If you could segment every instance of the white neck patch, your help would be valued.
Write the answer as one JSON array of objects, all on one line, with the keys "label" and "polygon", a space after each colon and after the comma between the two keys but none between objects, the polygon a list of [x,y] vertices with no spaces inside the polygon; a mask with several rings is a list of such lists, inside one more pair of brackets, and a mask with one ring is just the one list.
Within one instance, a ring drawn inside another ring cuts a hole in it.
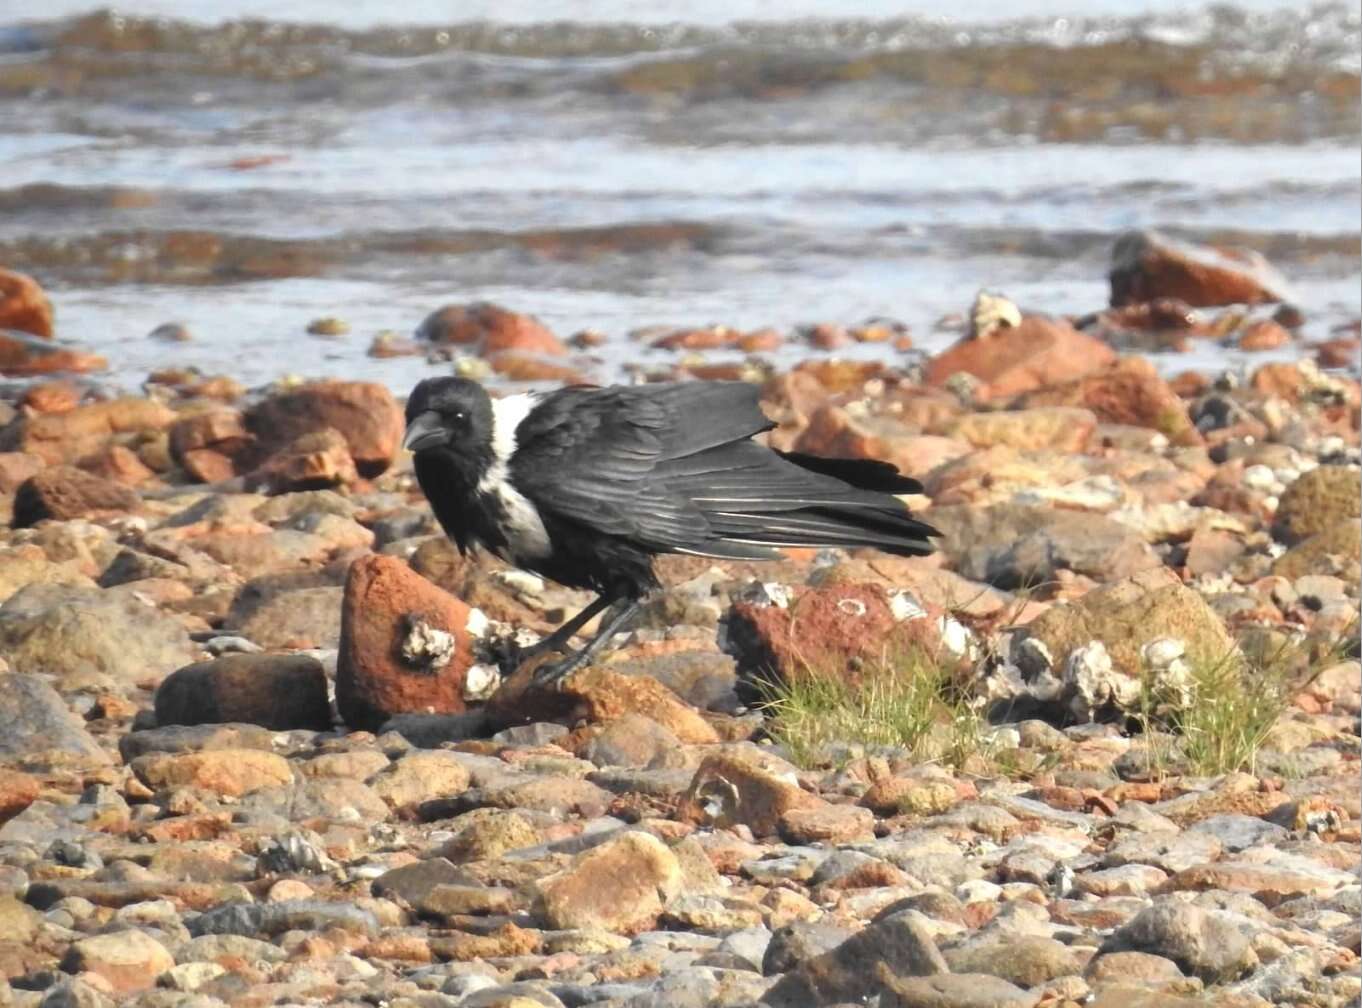
[{"label": "white neck patch", "polygon": [[509,463],[517,448],[516,429],[539,402],[538,393],[522,393],[492,400],[491,465],[478,483],[478,492],[497,498],[502,515],[503,529],[509,555],[502,557],[513,563],[540,558],[551,552],[551,544],[538,510],[510,481]]}]

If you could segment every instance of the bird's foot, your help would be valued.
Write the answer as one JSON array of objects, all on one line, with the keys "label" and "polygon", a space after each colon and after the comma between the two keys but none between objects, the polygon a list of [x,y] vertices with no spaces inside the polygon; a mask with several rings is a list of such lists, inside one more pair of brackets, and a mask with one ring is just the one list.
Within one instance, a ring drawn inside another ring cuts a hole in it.
[{"label": "bird's foot", "polygon": [[577,653],[558,661],[546,662],[537,667],[532,674],[532,682],[536,687],[555,689],[561,688],[562,682],[570,675],[579,669],[587,660],[588,655]]}]

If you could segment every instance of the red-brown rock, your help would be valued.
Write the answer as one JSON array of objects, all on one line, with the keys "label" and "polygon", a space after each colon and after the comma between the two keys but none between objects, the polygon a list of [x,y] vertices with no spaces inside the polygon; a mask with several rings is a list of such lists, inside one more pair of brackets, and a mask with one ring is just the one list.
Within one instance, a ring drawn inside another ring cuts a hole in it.
[{"label": "red-brown rock", "polygon": [[77,461],[78,467],[101,478],[130,487],[139,486],[155,478],[155,473],[130,449],[118,444],[110,444]]},{"label": "red-brown rock", "polygon": [[1179,241],[1151,232],[1131,232],[1119,239],[1114,247],[1110,274],[1111,304],[1116,307],[1163,298],[1175,298],[1195,307],[1289,301],[1286,280],[1259,254],[1249,250],[1212,248]]},{"label": "red-brown rock", "polygon": [[553,721],[603,723],[617,720],[629,714],[641,714],[670,731],[681,742],[691,744],[711,744],[719,741],[714,727],[695,710],[659,681],[646,676],[628,676],[613,672],[606,666],[591,666],[566,677],[550,688],[533,682],[534,670],[542,663],[535,661],[526,663],[505,681],[488,703],[486,711],[493,723],[511,725],[534,721]]},{"label": "red-brown rock", "polygon": [[928,384],[943,385],[955,374],[962,372],[972,375],[984,384],[976,394],[981,398],[1005,398],[1058,382],[1075,380],[1112,363],[1116,358],[1115,352],[1104,343],[1075,329],[1067,322],[1035,316],[1026,316],[1018,326],[998,328],[981,335],[963,339],[928,362],[924,377]]},{"label": "red-brown rock", "polygon": [[1277,349],[1291,344],[1292,336],[1288,330],[1272,319],[1261,319],[1248,324],[1239,336],[1238,346],[1240,350],[1253,352]]},{"label": "red-brown rock", "polygon": [[38,337],[25,335],[13,330],[8,331],[0,330],[0,374],[22,376],[58,373],[62,372],[83,373],[107,369],[107,360],[99,355],[67,347],[58,346]]},{"label": "red-brown rock", "polygon": [[416,330],[416,338],[435,343],[460,345],[473,347],[476,354],[484,356],[503,350],[516,350],[560,356],[567,352],[567,348],[548,328],[531,316],[513,312],[498,305],[486,302],[477,302],[465,305],[446,305],[427,316]]},{"label": "red-brown rock", "polygon": [[39,797],[40,790],[38,780],[29,774],[11,769],[0,768],[0,825],[20,813]]},{"label": "red-brown rock", "polygon": [[738,330],[722,325],[714,325],[706,327],[675,330],[655,339],[650,345],[653,349],[672,350],[688,350],[692,351],[724,349],[734,346],[742,335]]},{"label": "red-brown rock", "polygon": [[175,420],[177,414],[155,399],[124,398],[81,406],[64,413],[25,417],[5,433],[13,440],[5,448],[35,454],[51,465],[75,461],[96,451],[117,434],[153,432],[163,430]]},{"label": "red-brown rock", "polygon": [[258,440],[263,454],[268,455],[304,435],[331,428],[340,433],[345,440],[359,474],[369,479],[388,469],[398,451],[405,426],[402,411],[386,386],[369,382],[323,381],[270,397],[250,409],[245,416],[245,426]]},{"label": "red-brown rock", "polygon": [[136,492],[122,485],[70,466],[57,466],[40,471],[22,484],[15,493],[13,526],[17,528],[29,527],[45,519],[65,520],[128,512],[136,508],[141,499]]},{"label": "red-brown rock", "polygon": [[465,710],[464,678],[472,662],[471,637],[468,631],[469,606],[437,588],[395,557],[371,554],[351,564],[344,593],[336,691],[339,714],[353,728],[372,730],[396,713],[457,713]]},{"label": "red-brown rock", "polygon": [[1313,347],[1315,358],[1320,367],[1336,369],[1348,368],[1357,369],[1359,356],[1362,351],[1362,341],[1355,337],[1340,337],[1322,342]]},{"label": "red-brown rock", "polygon": [[489,354],[487,360],[493,371],[509,380],[519,382],[544,381],[558,382],[564,384],[582,384],[587,378],[575,367],[553,357],[541,353],[516,350],[503,350]]},{"label": "red-brown rock", "polygon": [[796,782],[760,765],[751,757],[728,753],[719,753],[705,758],[697,770],[688,789],[679,801],[677,815],[682,820],[726,829],[739,824],[746,825],[757,837],[777,834],[783,820],[792,810],[815,808],[824,805],[822,799],[801,789]]},{"label": "red-brown rock", "polygon": [[32,413],[61,413],[68,412],[80,405],[81,391],[72,382],[63,380],[41,382],[33,385],[26,390],[20,401],[20,405]]},{"label": "red-brown rock", "polygon": [[53,312],[51,304],[45,293],[36,281],[24,274],[0,268],[0,329],[10,329],[32,334],[45,339],[51,339],[53,335]]},{"label": "red-brown rock", "polygon": [[897,613],[883,587],[869,583],[847,584],[834,582],[805,590],[787,607],[740,600],[729,611],[726,624],[728,650],[737,660],[740,675],[751,678],[793,680],[803,676],[835,675],[855,677],[882,667],[885,657],[900,655],[916,647],[934,654],[942,648],[936,619],[940,611],[905,606]]},{"label": "red-brown rock", "polygon": [[176,670],[160,682],[154,698],[157,725],[188,725],[222,723],[257,724],[276,731],[299,729],[328,730],[331,726],[325,673],[321,663],[311,656],[298,654],[230,654],[208,661],[195,663]]},{"label": "red-brown rock", "polygon": [[246,428],[241,412],[231,409],[214,409],[182,417],[171,426],[169,433],[169,450],[174,461],[197,481],[212,483],[231,478],[237,474],[237,460],[242,459],[252,447],[255,439]]},{"label": "red-brown rock", "polygon": [[283,493],[350,485],[358,481],[359,475],[344,435],[331,428],[323,428],[302,434],[277,449],[246,477],[246,487],[270,493]]},{"label": "red-brown rock", "polygon": [[1175,444],[1193,446],[1203,443],[1203,438],[1189,417],[1186,404],[1145,358],[1123,357],[1103,369],[1070,382],[1055,384],[1020,397],[1012,405],[1031,407],[1046,405],[1082,406],[1092,411],[1101,422],[1124,424],[1158,430]]}]

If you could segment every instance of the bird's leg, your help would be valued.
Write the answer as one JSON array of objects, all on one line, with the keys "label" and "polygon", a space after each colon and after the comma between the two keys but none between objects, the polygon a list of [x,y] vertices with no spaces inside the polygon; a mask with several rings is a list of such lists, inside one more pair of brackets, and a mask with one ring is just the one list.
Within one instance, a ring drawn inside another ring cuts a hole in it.
[{"label": "bird's leg", "polygon": [[602,594],[591,602],[576,615],[540,641],[519,651],[517,657],[521,661],[554,650],[561,650],[580,629],[595,616],[613,604],[616,599],[612,596]]},{"label": "bird's leg", "polygon": [[594,637],[579,651],[558,662],[540,666],[535,672],[534,680],[537,685],[551,685],[559,682],[567,676],[589,662],[637,612],[642,602],[637,598],[616,599],[617,607],[602,624]]}]

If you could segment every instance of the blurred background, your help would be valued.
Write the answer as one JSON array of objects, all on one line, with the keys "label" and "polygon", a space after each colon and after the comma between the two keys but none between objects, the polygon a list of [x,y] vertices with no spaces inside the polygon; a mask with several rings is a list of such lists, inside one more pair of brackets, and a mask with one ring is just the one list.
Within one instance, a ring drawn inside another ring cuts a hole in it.
[{"label": "blurred background", "polygon": [[[1291,280],[1311,339],[1357,323],[1359,294],[1359,12],[1355,4],[1286,5],[1252,0],[1189,11],[1181,3],[1104,0],[698,0],[664,14],[642,0],[436,0],[274,3],[267,0],[138,0],[114,14],[75,0],[0,0],[0,263],[38,278],[57,304],[58,336],[107,356],[113,380],[134,385],[165,364],[191,365],[259,384],[289,373],[377,378],[402,391],[431,368],[423,357],[372,358],[368,349],[381,332],[401,341],[438,305],[484,299],[536,315],[562,336],[589,327],[606,335],[590,363],[599,379],[661,354],[626,336],[641,327],[721,324],[747,329],[887,317],[903,323],[917,349],[938,350],[959,335],[952,325],[980,288],[1001,291],[1027,309],[1080,314],[1106,305],[1109,254],[1119,233],[1138,227],[1259,250]],[[1165,361],[1165,369],[1232,366],[1234,352],[1207,340]],[[166,322],[182,323],[185,344],[147,338]],[[307,334],[309,321],[337,317],[329,333]]]}]

